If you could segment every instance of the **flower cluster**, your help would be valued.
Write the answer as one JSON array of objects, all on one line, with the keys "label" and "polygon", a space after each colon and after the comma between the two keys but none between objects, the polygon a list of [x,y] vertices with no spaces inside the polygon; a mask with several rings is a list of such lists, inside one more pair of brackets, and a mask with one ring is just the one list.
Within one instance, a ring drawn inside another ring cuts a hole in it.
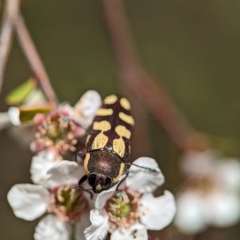
[{"label": "flower cluster", "polygon": [[113,187],[106,191],[99,193],[95,202],[95,208],[90,213],[90,220],[92,225],[85,230],[85,236],[87,240],[94,240],[101,239],[105,239],[107,232],[111,232],[111,240],[130,239],[139,239],[141,240],[148,239],[147,230],[160,230],[170,224],[174,217],[176,209],[174,197],[169,191],[165,191],[163,196],[154,197],[152,193],[155,189],[163,184],[164,178],[155,160],[147,157],[142,157],[134,161],[134,164],[142,166],[148,165],[149,167],[157,170],[159,172],[154,174],[147,170],[139,170],[139,168],[133,165],[130,168],[129,176],[121,187],[120,193],[121,197],[116,192],[116,186]]},{"label": "flower cluster", "polygon": [[85,196],[81,191],[75,191],[72,186],[77,185],[79,176],[83,173],[83,168],[78,165],[77,163],[63,160],[63,161],[57,163],[47,171],[45,185],[35,184],[17,184],[12,187],[7,195],[8,201],[17,217],[27,220],[33,220],[41,216],[45,213],[49,213],[40,220],[35,230],[34,239],[62,239],[67,240],[71,238],[74,225],[75,227],[75,239],[83,239],[83,231],[89,224],[88,218],[89,202],[88,196]]},{"label": "flower cluster", "polygon": [[[35,128],[34,138],[31,142],[30,147],[35,154],[32,158],[30,172],[33,184],[16,184],[9,191],[7,197],[9,203],[17,217],[30,221],[41,217],[34,234],[34,240],[67,240],[72,239],[103,240],[109,232],[113,240],[134,238],[148,240],[147,230],[160,230],[170,224],[174,217],[176,209],[174,197],[169,191],[165,191],[163,196],[154,197],[153,191],[164,183],[164,178],[155,160],[151,158],[143,157],[136,160],[129,170],[127,180],[120,184],[117,192],[118,184],[96,195],[92,201],[87,191],[76,191],[79,179],[85,174],[82,165],[70,160],[64,160],[67,156],[75,154],[77,147],[81,144],[80,139],[86,135],[86,128],[90,126],[95,115],[101,104],[101,99],[98,93],[94,91],[87,91],[73,108],[67,104],[62,104],[46,112],[31,112],[32,118],[27,124]],[[11,123],[20,124],[21,109],[15,107],[6,117]],[[148,168],[140,168],[135,165],[146,166]],[[87,183],[82,186],[88,188]]]},{"label": "flower cluster", "polygon": [[224,159],[219,152],[211,150],[203,152],[190,152],[185,155],[182,160],[182,170],[186,178],[186,181],[176,195],[177,211],[175,220],[175,224],[181,232],[188,234],[195,234],[206,230],[208,226],[221,227],[228,227],[237,223],[240,219],[240,162],[236,159]]}]

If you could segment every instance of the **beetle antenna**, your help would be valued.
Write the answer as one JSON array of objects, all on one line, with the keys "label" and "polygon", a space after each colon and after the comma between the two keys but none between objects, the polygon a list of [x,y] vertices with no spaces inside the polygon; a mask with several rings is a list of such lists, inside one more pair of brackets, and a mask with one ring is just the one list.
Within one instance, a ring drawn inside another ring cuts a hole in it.
[{"label": "beetle antenna", "polygon": [[129,165],[133,165],[137,167],[151,171],[151,172],[160,173],[159,171],[155,169],[150,167],[142,166],[132,163],[129,163]]},{"label": "beetle antenna", "polygon": [[123,197],[120,191],[117,191],[116,193],[117,197],[122,199],[123,202]]},{"label": "beetle antenna", "polygon": [[122,179],[121,180],[118,184],[116,189],[116,193],[117,197],[121,198],[123,201],[123,198],[121,192],[119,190],[120,185],[125,181],[129,174],[129,171],[127,171],[124,178]]},{"label": "beetle antenna", "polygon": [[120,185],[125,181],[129,174],[129,171],[127,171],[124,177],[125,178],[122,178],[120,182],[118,184],[116,190],[119,194],[120,193],[119,190]]}]

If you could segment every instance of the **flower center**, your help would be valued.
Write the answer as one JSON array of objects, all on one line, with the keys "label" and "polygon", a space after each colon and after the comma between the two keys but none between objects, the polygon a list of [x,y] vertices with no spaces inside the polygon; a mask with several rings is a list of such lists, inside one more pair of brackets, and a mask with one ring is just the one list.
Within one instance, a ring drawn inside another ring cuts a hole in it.
[{"label": "flower center", "polygon": [[81,192],[77,191],[76,191],[69,186],[62,186],[52,191],[52,194],[48,209],[49,214],[50,213],[54,213],[58,216],[60,220],[64,221],[68,221],[72,223],[78,222],[81,218],[82,214],[87,210],[90,208],[86,199]]},{"label": "flower center", "polygon": [[50,116],[46,116],[46,118],[40,126],[37,126],[37,130],[35,135],[38,142],[46,147],[53,147],[57,149],[61,152],[63,153],[68,150],[73,151],[77,150],[76,149],[74,145],[78,144],[77,143],[76,134],[78,126],[66,115],[61,116],[57,113],[55,113]]},{"label": "flower center", "polygon": [[124,191],[120,191],[121,195],[119,198],[119,195],[115,195],[110,199],[108,201],[106,205],[106,210],[109,216],[110,224],[110,228],[114,229],[119,226],[127,228],[134,224],[138,219],[139,218],[138,207],[138,201],[140,197],[140,194],[131,192],[130,192],[126,190]]}]

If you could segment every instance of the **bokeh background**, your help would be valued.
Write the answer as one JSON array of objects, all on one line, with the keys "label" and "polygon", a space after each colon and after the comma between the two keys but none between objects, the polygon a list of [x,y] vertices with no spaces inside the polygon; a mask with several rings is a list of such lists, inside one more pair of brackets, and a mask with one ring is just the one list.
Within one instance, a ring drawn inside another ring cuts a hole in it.
[{"label": "bokeh background", "polygon": [[[159,77],[166,87],[171,97],[190,123],[198,130],[208,134],[214,147],[220,149],[228,156],[240,156],[240,48],[240,2],[231,0],[203,0],[199,1],[183,0],[148,0],[124,0],[124,4],[140,56],[145,69]],[[109,36],[103,18],[100,1],[92,0],[23,0],[22,5],[22,12],[32,37],[49,74],[53,86],[60,100],[74,104],[87,89],[96,89],[103,97],[112,93],[119,92],[117,70]],[[31,239],[38,220],[30,222],[15,218],[6,200],[6,195],[11,186],[17,183],[30,183],[29,168],[32,154],[29,150],[22,147],[8,135],[8,130],[0,131],[0,240],[22,240]],[[179,184],[178,157],[181,153],[174,144],[154,120],[152,116],[148,114],[149,131],[153,157],[157,159],[166,178],[164,188],[174,191]],[[31,73],[29,66],[15,38],[6,70],[2,92],[0,96],[0,111],[6,111],[7,107],[4,101],[4,97],[9,91],[28,78]],[[198,235],[196,239],[218,239],[223,240],[227,239],[238,240],[240,233],[240,225],[227,229],[210,229],[206,233]],[[178,236],[175,229],[171,227],[174,236],[178,239],[189,239],[186,237]],[[1,18],[3,2],[1,0]]]}]

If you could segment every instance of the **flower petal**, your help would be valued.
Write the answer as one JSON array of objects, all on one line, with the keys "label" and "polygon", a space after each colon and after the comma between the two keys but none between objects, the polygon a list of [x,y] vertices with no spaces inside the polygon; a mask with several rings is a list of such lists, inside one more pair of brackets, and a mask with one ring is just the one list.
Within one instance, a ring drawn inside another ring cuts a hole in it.
[{"label": "flower petal", "polygon": [[147,240],[148,238],[147,229],[141,224],[134,224],[134,225],[127,229],[123,228],[119,228],[115,230],[112,234],[110,239],[113,240],[137,240]]},{"label": "flower petal", "polygon": [[90,220],[92,224],[90,227],[86,228],[84,232],[85,238],[87,240],[101,240],[105,239],[106,236],[108,231],[108,217],[106,213],[102,210],[100,210],[94,209],[90,211]]},{"label": "flower petal", "polygon": [[87,127],[91,124],[96,112],[101,105],[102,103],[100,95],[96,91],[92,90],[90,90],[85,93],[76,104],[74,107],[74,110],[73,119],[81,125],[85,127]]},{"label": "flower petal", "polygon": [[[109,189],[105,191],[103,191],[97,195],[95,203],[95,208],[100,209],[102,209],[105,205],[108,199],[111,198],[112,195],[116,193],[116,189],[118,185],[119,184],[115,184],[114,186]],[[125,176],[122,176],[119,181],[121,181],[121,179]]]},{"label": "flower petal", "polygon": [[24,184],[15,184],[10,190],[7,195],[7,198],[9,203],[13,210],[15,215],[20,218],[27,220],[33,220],[37,218],[43,214],[47,209],[47,203],[49,200],[49,193],[46,188],[40,185]]},{"label": "flower petal", "polygon": [[206,202],[204,209],[205,216],[208,223],[217,227],[228,227],[232,226],[237,223],[240,219],[240,203],[239,196],[235,194],[230,192],[220,191],[215,191],[208,195],[205,202]]},{"label": "flower petal", "polygon": [[54,166],[50,168],[47,172],[47,176],[46,176],[48,188],[54,188],[63,185],[73,185],[77,184],[81,176],[83,176],[84,172],[83,167],[79,165],[75,162],[71,162],[66,160],[63,160],[63,161],[55,163]]},{"label": "flower petal", "polygon": [[85,239],[84,234],[84,230],[91,225],[91,223],[89,219],[89,214],[84,214],[86,215],[83,215],[80,221],[76,223],[75,228],[75,234],[74,239],[77,240],[81,240]]},{"label": "flower petal", "polygon": [[34,137],[34,130],[33,126],[26,126],[20,125],[22,126],[12,126],[9,130],[9,135],[17,141],[17,142],[21,147],[29,149],[29,144],[30,146],[31,141],[33,141]]},{"label": "flower petal", "polygon": [[144,194],[140,200],[141,201],[139,201],[142,206],[140,208],[141,215],[140,218],[142,223],[146,225],[147,229],[154,230],[160,230],[164,228],[171,223],[175,215],[176,211],[176,207],[175,200],[173,194],[168,191],[164,191],[164,195],[155,198],[152,194]]},{"label": "flower petal", "polygon": [[74,109],[67,103],[65,102],[63,103],[62,103],[58,106],[57,111],[59,115],[63,115],[72,116],[73,114]]},{"label": "flower petal", "polygon": [[72,231],[72,227],[70,223],[66,222],[59,221],[56,215],[48,215],[41,219],[41,220],[36,227],[34,235],[34,239],[37,240],[67,240],[71,239]]},{"label": "flower petal", "polygon": [[46,181],[47,171],[56,164],[57,157],[55,153],[51,151],[42,151],[37,154],[38,155],[33,156],[30,168],[31,178],[34,183],[39,184],[46,186]]},{"label": "flower petal", "polygon": [[20,118],[19,119],[20,113],[19,108],[17,107],[10,107],[8,110],[8,112],[9,118],[12,124],[15,125],[21,125]]},{"label": "flower petal", "polygon": [[0,130],[1,130],[9,126],[10,124],[11,126],[11,120],[10,122],[9,114],[6,112],[0,112]]},{"label": "flower petal", "polygon": [[206,174],[212,171],[213,166],[214,168],[215,160],[222,154],[216,150],[208,150],[203,152],[197,151],[190,151],[186,153],[185,154],[182,158],[182,163],[181,167],[183,171],[186,175],[196,175],[205,173]]},{"label": "flower petal", "polygon": [[154,159],[147,157],[140,157],[132,163],[149,168],[154,169],[160,173],[153,172],[149,170],[140,168],[136,166],[133,165],[130,167],[129,174],[128,178],[126,180],[126,186],[133,190],[141,193],[150,192],[154,191],[156,188],[162,185],[164,181],[164,177],[159,168],[157,163]]},{"label": "flower petal", "polygon": [[204,213],[204,197],[197,192],[196,192],[191,191],[180,194],[177,198],[177,211],[174,223],[180,231],[186,234],[195,234],[204,230],[207,228]]},{"label": "flower petal", "polygon": [[[221,159],[221,161],[218,161],[217,175],[218,179],[217,180],[219,184],[219,185],[224,186],[228,189],[230,189],[234,191],[239,191],[240,189],[240,164],[239,159]],[[214,168],[215,172],[216,172],[216,167]]]}]

